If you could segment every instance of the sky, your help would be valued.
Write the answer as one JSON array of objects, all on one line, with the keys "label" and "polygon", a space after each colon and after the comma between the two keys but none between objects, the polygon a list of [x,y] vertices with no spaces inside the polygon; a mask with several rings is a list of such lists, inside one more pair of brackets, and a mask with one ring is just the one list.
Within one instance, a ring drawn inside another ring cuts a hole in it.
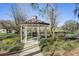
[{"label": "sky", "polygon": [[[68,4],[68,3],[63,4],[65,3],[61,3],[59,4],[58,5],[58,19],[57,17],[58,21],[58,26],[60,26],[64,24],[64,22],[68,21],[66,20],[74,19],[74,14],[73,9],[74,11],[75,5],[71,3]],[[11,4],[7,3],[3,3],[1,4],[0,2],[0,20],[13,20],[13,18],[11,12],[11,5],[13,4],[9,3]],[[26,12],[29,20],[32,16],[36,15],[34,16],[38,16],[38,19],[45,21],[47,21],[47,19],[43,17],[39,16],[39,15],[38,11],[33,9],[30,5],[31,4],[23,4],[21,5],[24,10],[25,14]],[[45,6],[45,4],[41,4],[38,6],[43,7]]]}]

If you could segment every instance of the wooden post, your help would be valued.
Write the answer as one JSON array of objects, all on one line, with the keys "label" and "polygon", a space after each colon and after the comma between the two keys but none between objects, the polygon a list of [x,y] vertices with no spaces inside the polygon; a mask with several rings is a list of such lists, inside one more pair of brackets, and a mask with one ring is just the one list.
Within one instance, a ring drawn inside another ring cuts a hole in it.
[{"label": "wooden post", "polygon": [[47,27],[45,25],[45,39],[47,39]]},{"label": "wooden post", "polygon": [[24,39],[24,43],[27,43],[27,27],[25,26],[24,32],[25,38]]},{"label": "wooden post", "polygon": [[20,35],[21,41],[22,43],[22,26],[21,24],[20,31]]},{"label": "wooden post", "polygon": [[37,27],[37,35],[39,41],[40,38],[40,27]]},{"label": "wooden post", "polygon": [[31,28],[31,38],[33,38],[32,35],[33,37],[33,32]]}]

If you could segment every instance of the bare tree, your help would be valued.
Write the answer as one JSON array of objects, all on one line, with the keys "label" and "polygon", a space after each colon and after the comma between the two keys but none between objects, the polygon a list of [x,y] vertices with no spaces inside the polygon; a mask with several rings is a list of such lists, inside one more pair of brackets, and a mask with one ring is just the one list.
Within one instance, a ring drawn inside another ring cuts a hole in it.
[{"label": "bare tree", "polygon": [[[47,13],[50,26],[50,33],[53,39],[55,38],[55,31],[54,33],[56,26],[57,28],[57,13],[56,15],[57,10],[55,9],[57,8],[54,4],[54,7],[52,7],[52,4],[48,4],[48,9]],[[53,33],[53,34],[52,35],[52,33]]]},{"label": "bare tree", "polygon": [[23,22],[24,23],[25,20],[27,20],[27,17],[25,13],[24,9],[22,9],[22,7],[18,4],[13,4],[11,7],[11,11],[14,19],[15,21],[17,34],[18,33],[20,32],[20,26]]},{"label": "bare tree", "polygon": [[11,33],[11,30],[15,28],[14,24],[13,23],[15,22],[8,20],[0,20],[0,26],[2,29],[6,29],[7,31],[7,33]]},{"label": "bare tree", "polygon": [[[76,18],[79,18],[79,3],[75,3],[74,15]],[[79,20],[76,21],[78,22],[77,25],[79,25]],[[76,28],[79,29],[79,27]]]},{"label": "bare tree", "polygon": [[61,27],[65,30],[73,33],[77,30],[78,25],[77,24],[78,22],[74,20],[71,19],[71,20],[66,21],[64,25]]},{"label": "bare tree", "polygon": [[79,3],[76,3],[75,5],[74,14],[75,16],[79,18]]},{"label": "bare tree", "polygon": [[[39,11],[40,13],[40,14],[44,16],[45,14],[45,18],[47,16],[50,26],[50,33],[53,39],[54,37],[54,33],[55,35],[54,31],[57,24],[57,4],[51,4],[47,3],[44,8],[40,8],[39,4],[32,3],[31,5],[33,8],[34,9]],[[53,33],[53,34],[52,35],[52,33]]]},{"label": "bare tree", "polygon": [[[46,40],[45,44],[46,43],[46,47],[49,48],[50,48],[51,51],[53,49],[49,47],[49,46],[51,42],[52,44],[56,41],[57,41],[55,37],[56,37],[55,33],[55,29],[57,25],[57,4],[51,4],[47,3],[44,8],[40,8],[39,4],[32,3],[33,9],[34,7],[36,11],[36,9],[40,12],[42,12],[39,14],[44,15],[45,15],[45,18],[46,16],[48,20],[50,25],[50,37],[51,35],[50,39],[51,37],[49,44],[48,43]],[[50,55],[54,55],[56,48],[52,51],[51,52],[52,54]],[[42,45],[45,43],[44,42],[41,44],[42,46],[41,50],[42,49],[43,49],[44,46],[45,48],[45,45]],[[42,42],[42,41],[41,40],[41,42]],[[56,47],[56,46],[55,45],[55,47]]]}]

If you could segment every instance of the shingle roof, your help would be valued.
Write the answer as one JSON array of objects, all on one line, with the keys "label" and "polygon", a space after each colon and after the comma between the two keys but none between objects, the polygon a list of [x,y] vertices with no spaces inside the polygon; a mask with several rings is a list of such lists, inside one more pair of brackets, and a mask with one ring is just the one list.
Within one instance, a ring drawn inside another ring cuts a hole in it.
[{"label": "shingle roof", "polygon": [[34,21],[31,19],[26,21],[25,20],[24,24],[41,24],[48,25],[50,24],[43,21],[39,20],[34,20]]}]

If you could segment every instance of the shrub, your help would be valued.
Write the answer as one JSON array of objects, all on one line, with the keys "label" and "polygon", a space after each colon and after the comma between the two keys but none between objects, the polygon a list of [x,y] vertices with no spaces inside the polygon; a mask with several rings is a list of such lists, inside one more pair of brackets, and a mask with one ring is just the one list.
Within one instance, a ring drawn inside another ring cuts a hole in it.
[{"label": "shrub", "polygon": [[49,45],[49,39],[44,39],[44,38],[40,40],[39,46],[41,47],[41,51],[42,51],[44,47]]},{"label": "shrub", "polygon": [[55,40],[52,44],[50,40],[51,40],[53,39],[48,40],[50,39],[44,39],[44,38],[40,40],[40,45],[42,50],[40,50],[44,52],[42,53],[45,53],[51,51],[52,54],[54,52],[52,51],[61,50],[69,51],[79,46],[78,42],[69,40],[67,41],[61,40],[57,38],[56,37],[56,42]]},{"label": "shrub", "polygon": [[62,46],[63,49],[68,51],[73,49],[79,46],[77,42],[75,41],[68,41],[64,42],[64,44]]},{"label": "shrub", "polygon": [[16,38],[8,38],[1,41],[2,43],[0,45],[0,49],[2,50],[9,51],[13,51],[14,49],[14,51],[22,47],[23,47],[21,43],[20,44],[20,40],[19,37],[14,37]]},{"label": "shrub", "polygon": [[73,37],[75,35],[73,34],[66,34],[66,37]]},{"label": "shrub", "polygon": [[9,49],[9,52],[12,52],[17,51],[23,48],[23,44],[21,43],[19,43]]}]

